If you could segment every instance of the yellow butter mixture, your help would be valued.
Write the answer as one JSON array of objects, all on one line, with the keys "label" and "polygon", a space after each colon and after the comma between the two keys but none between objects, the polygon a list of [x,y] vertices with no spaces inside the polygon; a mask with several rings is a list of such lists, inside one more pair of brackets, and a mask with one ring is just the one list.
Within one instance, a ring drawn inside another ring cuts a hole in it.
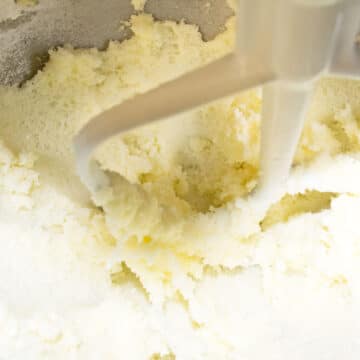
[{"label": "yellow butter mixture", "polygon": [[358,224],[360,209],[360,81],[324,78],[317,83],[291,173],[281,200],[269,208],[265,216],[258,214],[247,196],[256,186],[258,177],[262,96],[261,89],[255,89],[119,136],[105,143],[96,153],[96,159],[111,175],[112,185],[95,194],[89,194],[76,174],[72,139],[91,117],[112,106],[226,54],[234,48],[235,19],[229,19],[225,31],[206,43],[196,26],[168,21],[159,22],[145,14],[133,15],[130,25],[134,36],[122,43],[111,42],[106,50],[62,48],[50,51],[50,60],[36,76],[20,87],[0,87],[0,359],[257,359],[268,358],[323,359],[329,349],[336,359],[346,355],[340,345],[345,335],[353,354],[360,354],[360,345],[356,339],[360,324],[356,319],[360,311],[360,232]]}]

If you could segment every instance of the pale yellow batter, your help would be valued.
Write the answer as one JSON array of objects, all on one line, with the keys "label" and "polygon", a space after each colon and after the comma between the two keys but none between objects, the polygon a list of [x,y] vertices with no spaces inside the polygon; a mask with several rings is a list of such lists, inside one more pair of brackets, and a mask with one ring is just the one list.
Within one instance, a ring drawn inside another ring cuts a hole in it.
[{"label": "pale yellow batter", "polygon": [[360,354],[360,346],[356,339],[360,324],[356,320],[360,310],[360,232],[357,219],[360,212],[360,81],[323,79],[318,84],[294,162],[294,167],[281,201],[270,208],[265,218],[256,213],[246,195],[257,185],[261,91],[257,89],[121,136],[104,145],[96,155],[103,168],[112,171],[112,186],[93,196],[92,200],[76,175],[72,145],[73,136],[92,116],[107,108],[231,51],[234,38],[234,19],[229,20],[226,31],[210,42],[204,42],[197,28],[191,25],[154,21],[150,15],[139,14],[131,19],[134,37],[122,43],[111,43],[106,51],[78,50],[67,47],[52,52],[47,66],[21,88],[0,88],[0,132],[2,140],[0,151],[0,359],[264,359],[327,359],[325,351],[343,356],[337,340],[346,332],[354,354]]}]

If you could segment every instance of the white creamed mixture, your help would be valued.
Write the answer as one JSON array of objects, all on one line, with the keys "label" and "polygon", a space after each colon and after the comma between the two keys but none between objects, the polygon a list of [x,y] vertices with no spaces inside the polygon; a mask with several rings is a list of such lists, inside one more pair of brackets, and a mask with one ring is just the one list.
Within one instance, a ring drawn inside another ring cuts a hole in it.
[{"label": "white creamed mixture", "polygon": [[90,197],[75,173],[72,139],[77,132],[94,114],[231,51],[234,38],[234,18],[228,21],[227,30],[212,41],[204,42],[196,26],[156,21],[150,15],[140,14],[131,18],[132,38],[121,43],[112,42],[106,51],[78,50],[68,47],[52,51],[44,69],[22,87],[0,87],[0,360],[60,359],[153,360],[231,359],[235,360],[280,359],[358,359],[360,355],[360,81],[324,79],[317,84],[290,178],[281,201],[270,208],[265,217],[260,216],[246,197],[256,185],[258,173],[261,90],[255,90],[214,103],[192,112],[131,132],[106,143],[96,155],[103,168],[112,171],[112,186]]}]

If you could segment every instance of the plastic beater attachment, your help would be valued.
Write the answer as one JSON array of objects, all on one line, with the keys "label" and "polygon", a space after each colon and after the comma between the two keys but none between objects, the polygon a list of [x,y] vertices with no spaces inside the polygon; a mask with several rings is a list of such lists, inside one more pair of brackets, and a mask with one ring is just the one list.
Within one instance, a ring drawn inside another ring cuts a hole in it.
[{"label": "plastic beater attachment", "polygon": [[327,73],[337,74],[341,76],[360,76],[360,55],[355,41],[360,21],[360,0],[239,0],[237,46],[233,53],[223,58],[116,106],[93,118],[76,136],[74,143],[79,175],[90,191],[97,191],[107,184],[108,180],[106,175],[91,156],[95,149],[108,138],[142,125],[191,109],[209,102],[255,86],[264,85],[261,138],[260,182],[255,195],[269,203],[281,195],[281,189],[288,175],[296,146],[302,129],[304,116],[311,93],[313,83],[320,76]]}]

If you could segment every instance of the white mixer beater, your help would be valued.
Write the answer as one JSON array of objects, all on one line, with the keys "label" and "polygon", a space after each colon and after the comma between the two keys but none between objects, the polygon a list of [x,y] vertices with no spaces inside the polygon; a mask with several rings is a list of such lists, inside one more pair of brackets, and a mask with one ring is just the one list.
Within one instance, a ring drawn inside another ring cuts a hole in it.
[{"label": "white mixer beater", "polygon": [[237,46],[233,53],[217,61],[158,87],[145,94],[137,96],[100,114],[91,120],[78,134],[74,141],[79,175],[90,191],[96,191],[108,183],[108,177],[91,157],[95,149],[107,139],[120,133],[192,108],[255,86],[263,85],[263,105],[262,116],[260,178],[255,195],[269,204],[279,196],[290,169],[294,153],[303,125],[303,121],[314,82],[321,76],[326,74],[355,77],[360,75],[360,50],[356,39],[359,30],[360,18],[360,0],[239,0]]}]

